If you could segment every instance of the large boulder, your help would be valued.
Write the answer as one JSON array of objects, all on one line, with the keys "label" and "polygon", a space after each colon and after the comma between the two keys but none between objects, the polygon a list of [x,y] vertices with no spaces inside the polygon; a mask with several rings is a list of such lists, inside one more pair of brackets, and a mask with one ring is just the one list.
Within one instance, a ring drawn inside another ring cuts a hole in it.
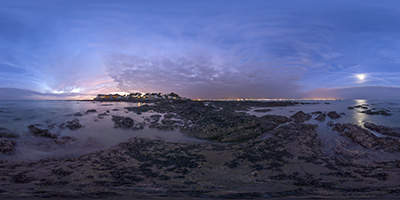
[{"label": "large boulder", "polygon": [[302,111],[299,111],[297,112],[289,118],[291,119],[296,123],[302,123],[311,119],[312,116],[309,114],[307,114]]},{"label": "large boulder", "polygon": [[331,111],[330,113],[329,111],[327,115],[332,119],[336,119],[341,118],[341,115],[334,111]]}]

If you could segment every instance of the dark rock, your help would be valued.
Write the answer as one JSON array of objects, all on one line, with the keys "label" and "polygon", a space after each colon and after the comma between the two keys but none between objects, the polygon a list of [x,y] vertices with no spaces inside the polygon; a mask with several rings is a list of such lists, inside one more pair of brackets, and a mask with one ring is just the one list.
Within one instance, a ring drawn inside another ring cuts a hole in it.
[{"label": "dark rock", "polygon": [[133,119],[129,117],[117,116],[112,116],[112,121],[114,121],[114,127],[116,128],[120,128],[127,129],[132,128],[134,124],[134,120]]},{"label": "dark rock", "polygon": [[64,136],[59,138],[58,138],[54,140],[54,144],[55,143],[58,145],[65,145],[76,141],[77,139],[73,137],[68,136]]},{"label": "dark rock", "polygon": [[163,119],[161,122],[162,124],[167,125],[174,125],[176,123],[180,123],[180,121],[179,120],[167,119]]},{"label": "dark rock", "polygon": [[7,154],[12,153],[16,144],[16,142],[12,140],[3,138],[0,138],[0,153]]},{"label": "dark rock", "polygon": [[292,120],[284,116],[274,115],[265,115],[259,118],[262,120],[271,121],[277,124],[281,124],[285,123],[293,121]]},{"label": "dark rock", "polygon": [[354,109],[354,107],[348,107],[348,109]]},{"label": "dark rock", "polygon": [[349,138],[354,142],[358,144],[359,144],[365,148],[372,149],[383,149],[391,151],[400,151],[400,139],[396,139],[387,137],[378,137],[369,131],[358,126],[349,123],[343,124],[337,123],[333,128],[333,130],[337,131],[343,135]]},{"label": "dark rock", "polygon": [[149,123],[157,123],[161,117],[162,116],[157,114],[155,115],[148,116],[150,117],[144,120],[151,122]]},{"label": "dark rock", "polygon": [[327,115],[332,119],[336,119],[341,118],[341,114],[340,116],[336,111],[331,111],[330,113],[329,111]]},{"label": "dark rock", "polygon": [[389,127],[378,125],[371,123],[368,122],[364,123],[364,126],[369,129],[375,131],[384,135],[399,137],[400,137],[400,132],[397,132],[393,129]]},{"label": "dark rock", "polygon": [[323,114],[319,114],[315,119],[315,120],[319,121],[323,122],[321,121],[325,121],[326,115],[327,114],[321,113]]},{"label": "dark rock", "polygon": [[67,121],[65,126],[71,130],[76,130],[83,127],[80,123],[78,119],[73,119],[75,120]]},{"label": "dark rock", "polygon": [[101,104],[101,106],[112,106],[114,104]]},{"label": "dark rock", "polygon": [[22,184],[29,183],[35,180],[33,177],[29,177],[22,173],[18,173],[18,174],[12,176],[11,181],[15,183]]},{"label": "dark rock", "polygon": [[104,117],[109,115],[109,112],[106,112],[98,114],[98,118],[101,119],[105,118]]},{"label": "dark rock", "polygon": [[74,116],[83,116],[83,113],[79,112],[76,113],[72,115]]},{"label": "dark rock", "polygon": [[302,111],[299,111],[297,112],[289,118],[291,118],[295,123],[302,123],[311,119],[312,116],[309,114],[307,114]]},{"label": "dark rock", "polygon": [[53,138],[57,138],[57,135],[53,134],[48,130],[46,129],[41,129],[34,126],[36,125],[29,125],[28,128],[30,132],[31,133],[36,136],[39,137]]},{"label": "dark rock", "polygon": [[370,115],[380,115],[389,116],[391,115],[388,110],[382,109],[377,109],[373,108],[375,109],[370,109],[365,111],[361,111],[360,113],[364,113]]},{"label": "dark rock", "polygon": [[254,112],[269,112],[273,110],[271,109],[258,109],[254,110]]},{"label": "dark rock", "polygon": [[14,133],[0,132],[0,138],[19,138],[19,135],[18,135]]},{"label": "dark rock", "polygon": [[119,111],[119,109],[112,109],[112,111]]},{"label": "dark rock", "polygon": [[87,114],[91,113],[95,113],[98,112],[94,109],[89,109],[91,110],[87,110],[86,113]]},{"label": "dark rock", "polygon": [[176,115],[172,113],[168,113],[164,115],[164,119],[176,118]]}]

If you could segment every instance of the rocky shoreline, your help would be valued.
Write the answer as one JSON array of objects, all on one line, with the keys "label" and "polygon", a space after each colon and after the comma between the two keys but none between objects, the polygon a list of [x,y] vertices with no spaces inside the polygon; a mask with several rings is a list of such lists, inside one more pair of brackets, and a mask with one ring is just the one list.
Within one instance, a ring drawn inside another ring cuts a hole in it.
[{"label": "rocky shoreline", "polygon": [[[394,159],[384,161],[374,160],[370,153],[399,153],[400,139],[395,129],[370,123],[364,123],[365,128],[354,124],[334,122],[343,115],[334,111],[307,113],[300,111],[289,117],[268,114],[270,108],[299,105],[297,102],[207,102],[185,101],[163,101],[137,107],[125,107],[126,110],[140,115],[152,111],[156,113],[145,118],[143,122],[136,121],[131,118],[88,110],[85,114],[94,114],[100,117],[111,116],[115,128],[135,131],[146,126],[161,130],[181,130],[184,134],[210,142],[182,143],[140,138],[133,138],[108,149],[94,152],[74,158],[62,159],[46,159],[35,162],[0,160],[0,198],[95,198],[127,197],[144,198],[177,198],[181,197],[204,198],[259,198],[282,197],[319,198],[355,198],[359,197],[388,198],[400,197],[400,160]],[[317,133],[318,125],[310,123],[312,119],[326,124],[345,141],[335,149],[335,155],[327,155],[323,153],[324,144]],[[29,125],[29,132],[36,137],[45,137],[59,145],[74,142],[74,138],[59,137],[46,129],[35,125]],[[2,153],[11,153],[17,140],[13,134],[1,129],[0,140]],[[84,113],[74,114],[77,119],[69,121],[58,126],[74,130],[84,127],[78,119]],[[245,113],[255,107],[260,112],[266,112],[264,116],[258,117]],[[370,131],[375,131],[389,137],[379,137]],[[357,150],[351,147],[356,146]]]}]

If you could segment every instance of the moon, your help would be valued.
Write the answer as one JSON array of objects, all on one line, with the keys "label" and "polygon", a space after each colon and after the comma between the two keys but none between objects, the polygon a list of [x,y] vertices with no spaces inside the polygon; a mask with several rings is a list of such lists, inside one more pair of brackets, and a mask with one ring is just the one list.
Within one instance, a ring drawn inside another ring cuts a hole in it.
[{"label": "moon", "polygon": [[365,80],[365,74],[357,74],[357,78],[361,81]]}]

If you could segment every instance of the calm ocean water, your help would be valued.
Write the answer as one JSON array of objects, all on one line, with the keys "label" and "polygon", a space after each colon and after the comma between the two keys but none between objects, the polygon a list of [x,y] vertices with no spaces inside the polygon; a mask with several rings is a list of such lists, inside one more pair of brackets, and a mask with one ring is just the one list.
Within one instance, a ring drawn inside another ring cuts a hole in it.
[{"label": "calm ocean water", "polygon": [[[114,128],[114,123],[111,119],[113,115],[130,117],[137,122],[143,122],[144,118],[157,113],[150,112],[139,115],[132,112],[128,112],[123,108],[144,105],[139,103],[121,102],[112,102],[105,103],[85,101],[0,101],[0,126],[9,130],[14,133],[20,135],[17,144],[16,152],[11,155],[0,155],[0,158],[15,159],[34,159],[65,156],[74,156],[79,155],[96,150],[108,148],[130,138],[138,136],[153,139],[159,139],[168,141],[189,142],[201,141],[182,134],[178,131],[162,131],[146,127],[141,130],[127,130]],[[74,144],[70,144],[65,147],[55,145],[51,145],[51,140],[46,138],[36,137],[29,133],[28,126],[33,124],[40,125],[37,127],[48,129],[53,133],[63,136],[71,136],[78,139]],[[76,130],[62,129],[57,127],[62,123],[72,120],[77,118],[84,127]],[[97,115],[107,111],[111,112],[101,120]],[[94,109],[98,112],[85,114],[88,109]],[[85,115],[78,117],[72,115],[79,112]]]},{"label": "calm ocean water", "polygon": [[[155,129],[150,129],[146,127],[142,130],[131,130],[115,129],[110,116],[114,115],[127,116],[132,118],[137,122],[142,122],[144,118],[157,113],[145,113],[138,115],[132,112],[127,112],[123,107],[139,106],[143,104],[126,102],[117,102],[105,103],[85,101],[0,101],[0,127],[8,129],[12,132],[20,135],[17,144],[16,152],[11,155],[0,155],[0,158],[34,160],[43,158],[80,155],[89,152],[110,147],[128,139],[137,136],[168,141],[189,142],[204,142],[204,140],[200,140],[183,135],[178,130],[174,131],[162,131]],[[337,123],[352,123],[362,126],[364,122],[370,122],[391,127],[400,127],[400,101],[349,100],[338,100],[334,101],[299,101],[309,103],[319,103],[317,104],[309,104],[285,107],[273,107],[271,112],[261,113],[250,111],[248,113],[253,115],[260,116],[267,114],[290,116],[296,112],[301,110],[307,113],[318,111],[328,112],[333,111],[344,114],[342,118],[335,120],[331,120]],[[331,153],[338,143],[345,142],[346,138],[339,136],[339,134],[331,130],[332,129],[325,124],[330,120],[327,116],[327,120],[320,122],[313,119],[305,123],[318,124],[318,133],[325,146],[326,153]],[[63,136],[72,136],[78,139],[74,144],[70,144],[65,147],[62,146],[50,145],[51,140],[46,138],[35,137],[30,134],[27,127],[32,124],[38,124],[40,127],[48,129],[53,133]],[[392,116],[373,115],[369,115],[359,112],[363,109],[348,109],[349,106],[365,104],[370,108],[388,109]],[[63,123],[74,119],[78,118],[84,127],[80,129],[72,131],[68,129],[62,129],[57,126]],[[71,115],[78,112],[84,113],[90,109],[96,109],[98,113],[91,113],[78,117]],[[111,113],[101,119],[97,115],[108,111]],[[359,147],[354,146],[355,150]]]}]

